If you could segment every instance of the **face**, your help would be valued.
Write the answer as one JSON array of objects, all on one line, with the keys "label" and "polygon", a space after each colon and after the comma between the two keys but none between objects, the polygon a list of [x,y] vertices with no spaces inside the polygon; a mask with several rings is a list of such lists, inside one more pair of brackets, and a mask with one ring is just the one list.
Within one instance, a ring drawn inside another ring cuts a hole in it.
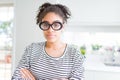
[{"label": "face", "polygon": [[56,22],[58,22],[62,23],[62,28],[59,30],[55,30],[50,26],[51,27],[47,30],[43,31],[44,36],[48,42],[53,42],[51,43],[55,42],[60,41],[60,37],[64,26],[63,24],[63,20],[62,17],[59,16],[59,15],[52,12],[49,12],[49,14],[48,12],[42,20],[42,22],[47,22],[49,24],[53,24],[54,27],[54,22],[56,26]]}]

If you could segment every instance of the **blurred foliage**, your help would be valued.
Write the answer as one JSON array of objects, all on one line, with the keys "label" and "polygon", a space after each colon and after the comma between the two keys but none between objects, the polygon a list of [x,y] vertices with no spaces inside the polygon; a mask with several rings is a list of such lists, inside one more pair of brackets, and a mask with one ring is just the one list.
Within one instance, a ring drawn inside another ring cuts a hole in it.
[{"label": "blurred foliage", "polygon": [[12,32],[13,24],[12,26],[13,21],[11,20],[12,21],[8,21],[0,22],[0,35],[4,34],[2,35],[6,36],[6,40],[4,42],[5,46],[4,44],[4,47],[0,48],[0,49],[4,48],[6,50],[11,50],[12,48],[12,44],[11,46],[12,40]]},{"label": "blurred foliage", "polygon": [[7,22],[2,22],[0,26],[0,29],[5,29],[9,27],[11,23],[12,22],[9,22],[5,21]]},{"label": "blurred foliage", "polygon": [[80,47],[80,50],[81,54],[85,55],[86,53],[86,46],[84,45]]},{"label": "blurred foliage", "polygon": [[11,31],[12,27],[12,21],[4,21],[6,22],[1,22],[0,25],[0,34],[2,34],[3,33],[8,35],[11,34],[12,29]]},{"label": "blurred foliage", "polygon": [[92,44],[92,50],[99,50],[102,46],[103,45],[96,44]]},{"label": "blurred foliage", "polygon": [[81,46],[73,45],[73,47],[80,51],[81,54],[84,55],[86,54],[86,46],[84,45]]}]

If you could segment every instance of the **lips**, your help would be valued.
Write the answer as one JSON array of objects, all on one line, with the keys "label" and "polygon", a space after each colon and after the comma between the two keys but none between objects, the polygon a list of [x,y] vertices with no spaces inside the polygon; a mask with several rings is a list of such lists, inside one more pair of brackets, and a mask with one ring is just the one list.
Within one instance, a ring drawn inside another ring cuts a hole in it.
[{"label": "lips", "polygon": [[51,34],[49,35],[45,35],[49,38],[54,38],[56,36]]}]

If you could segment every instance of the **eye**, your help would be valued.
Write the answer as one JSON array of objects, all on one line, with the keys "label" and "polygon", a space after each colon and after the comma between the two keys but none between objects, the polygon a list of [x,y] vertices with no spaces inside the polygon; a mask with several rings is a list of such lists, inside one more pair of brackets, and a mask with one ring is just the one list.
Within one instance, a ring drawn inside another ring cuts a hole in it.
[{"label": "eye", "polygon": [[40,24],[40,28],[45,30],[49,28],[49,24],[46,22],[44,22]]},{"label": "eye", "polygon": [[54,22],[52,26],[54,30],[55,29],[61,29],[62,25],[60,22]]}]

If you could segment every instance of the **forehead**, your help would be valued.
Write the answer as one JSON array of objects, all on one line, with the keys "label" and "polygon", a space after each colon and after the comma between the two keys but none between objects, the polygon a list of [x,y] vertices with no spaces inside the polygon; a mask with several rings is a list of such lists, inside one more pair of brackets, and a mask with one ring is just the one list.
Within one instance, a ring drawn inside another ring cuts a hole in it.
[{"label": "forehead", "polygon": [[42,21],[48,21],[49,23],[53,23],[55,21],[63,22],[63,18],[59,15],[53,12],[51,12],[47,13],[43,18]]}]

